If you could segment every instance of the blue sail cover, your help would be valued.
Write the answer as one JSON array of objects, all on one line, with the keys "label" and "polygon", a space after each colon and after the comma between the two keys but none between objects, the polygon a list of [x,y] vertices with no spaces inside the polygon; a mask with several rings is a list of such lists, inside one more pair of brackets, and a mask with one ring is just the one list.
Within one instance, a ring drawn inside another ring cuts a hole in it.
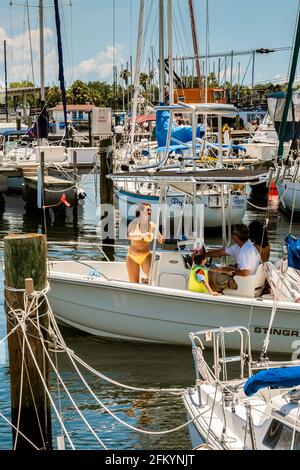
[{"label": "blue sail cover", "polygon": [[300,385],[300,366],[295,367],[284,368],[264,370],[259,372],[250,378],[249,378],[244,387],[244,391],[247,396],[251,396],[261,389],[268,387],[275,388],[288,388]]},{"label": "blue sail cover", "polygon": [[[170,112],[166,110],[158,110],[156,113],[156,135],[158,147],[165,147],[167,142],[168,129],[169,125],[170,116]],[[183,143],[192,142],[192,126],[183,126],[177,127],[173,122],[171,137],[172,137]],[[204,131],[203,126],[198,125],[197,130],[197,137],[200,138],[204,136]],[[170,146],[177,145],[179,144],[177,142],[171,141]]]},{"label": "blue sail cover", "polygon": [[[288,266],[295,269],[300,270],[300,239],[297,239],[291,235],[289,235],[286,239],[286,244],[288,252]],[[299,287],[299,292],[300,290],[300,285]]]}]

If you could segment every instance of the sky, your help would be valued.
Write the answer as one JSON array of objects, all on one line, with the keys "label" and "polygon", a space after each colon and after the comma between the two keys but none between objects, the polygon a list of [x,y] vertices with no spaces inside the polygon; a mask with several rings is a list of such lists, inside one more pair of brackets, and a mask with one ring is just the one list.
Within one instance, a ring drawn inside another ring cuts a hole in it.
[{"label": "sky", "polygon": [[[65,71],[67,86],[77,78],[84,81],[101,80],[111,82],[114,62],[119,68],[125,67],[131,55],[135,57],[136,51],[139,5],[139,0],[60,0],[60,7]],[[209,27],[206,35],[206,0],[194,0],[196,25],[198,34],[200,54],[205,53],[207,37],[210,53],[261,48],[278,48],[292,45],[299,4],[298,0],[208,0],[209,14]],[[7,43],[8,82],[31,79],[34,74],[35,83],[39,85],[39,55],[38,0],[0,0],[0,52],[4,39]],[[173,0],[174,46],[174,56],[193,56],[193,49],[189,18],[188,0]],[[44,8],[46,81],[47,85],[57,84],[58,68],[56,34],[53,0],[44,0]],[[149,69],[149,58],[156,63],[158,52],[158,0],[145,0],[145,10],[143,54],[142,64],[145,71]],[[257,57],[255,65],[255,83],[287,77],[291,51],[285,51]],[[251,83],[251,71],[250,56],[245,55],[235,59],[233,70],[236,81],[239,61],[241,66],[241,78],[246,83]],[[0,84],[4,84],[4,66],[3,53],[0,53]],[[217,69],[217,63],[210,59],[209,70]],[[30,36],[32,45],[33,67],[32,71],[30,45]],[[26,2],[30,5],[27,12]],[[187,66],[191,67],[191,63],[187,62]]]}]

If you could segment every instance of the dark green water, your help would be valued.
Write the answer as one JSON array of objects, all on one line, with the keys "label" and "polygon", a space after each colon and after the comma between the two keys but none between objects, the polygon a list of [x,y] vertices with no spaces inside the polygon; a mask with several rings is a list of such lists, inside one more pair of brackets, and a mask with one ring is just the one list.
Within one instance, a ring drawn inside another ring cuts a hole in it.
[{"label": "dark green water", "polygon": [[[125,384],[141,387],[187,387],[194,384],[194,366],[190,348],[155,345],[142,345],[103,341],[69,328],[62,328],[62,332],[69,347],[94,368]],[[69,390],[80,409],[98,435],[109,449],[190,449],[190,444],[187,430],[161,436],[152,437],[135,432],[122,426],[104,412],[87,391],[67,358],[60,355],[59,360],[59,370]],[[86,373],[85,377],[98,397],[115,413],[126,422],[136,427],[148,430],[164,430],[176,427],[187,420],[181,399],[176,397],[132,392],[112,386]],[[71,210],[64,217],[48,218],[47,230],[49,241],[77,241],[94,242],[98,241],[96,231],[97,220],[94,190],[94,181],[91,177],[85,184],[85,189],[89,197],[84,207],[79,210],[78,227],[74,227]],[[0,242],[9,231],[35,232],[41,230],[41,222],[39,217],[25,211],[21,196],[8,196],[6,200],[4,211],[0,216]],[[75,411],[73,406],[64,393],[61,391],[61,402],[62,416],[76,449],[99,449],[99,445]],[[0,412],[10,420],[8,359],[5,345],[0,344]],[[280,249],[289,230],[289,220],[282,212],[275,211],[270,214],[269,230],[272,247]],[[10,428],[0,416],[0,449],[11,449],[12,445]],[[3,307],[3,286],[1,281],[0,308],[0,341],[5,335],[6,328]],[[256,211],[248,211],[245,217],[246,223],[254,219],[264,220],[265,213]],[[55,256],[61,258],[69,255],[68,250],[55,246]],[[52,394],[58,406],[56,379],[52,374]],[[208,233],[207,242],[220,242],[219,234]],[[61,434],[57,420],[53,415],[53,436]],[[297,221],[293,227],[294,236],[300,235],[300,225]],[[96,252],[81,248],[82,254],[94,256]],[[0,259],[3,260],[3,249],[1,248]],[[3,282],[3,273],[1,269],[0,275]]]}]

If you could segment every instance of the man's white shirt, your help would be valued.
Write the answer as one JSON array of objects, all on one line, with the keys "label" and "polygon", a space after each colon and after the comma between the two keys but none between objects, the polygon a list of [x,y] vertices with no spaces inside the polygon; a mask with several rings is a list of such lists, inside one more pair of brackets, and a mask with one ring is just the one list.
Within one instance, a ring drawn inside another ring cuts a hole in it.
[{"label": "man's white shirt", "polygon": [[250,276],[256,273],[258,267],[261,262],[261,258],[257,250],[253,244],[249,239],[241,248],[237,243],[225,249],[226,253],[227,254],[236,258],[238,270],[250,270]]}]

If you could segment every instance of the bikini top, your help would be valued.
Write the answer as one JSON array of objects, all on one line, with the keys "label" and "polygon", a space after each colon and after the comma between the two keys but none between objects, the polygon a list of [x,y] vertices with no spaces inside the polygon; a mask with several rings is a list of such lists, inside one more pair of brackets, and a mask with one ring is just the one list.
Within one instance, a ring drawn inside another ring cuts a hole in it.
[{"label": "bikini top", "polygon": [[[146,243],[150,243],[152,242],[154,237],[152,231],[152,223],[149,223],[148,226],[148,230],[150,234],[150,235],[144,238],[143,241],[148,242]],[[134,235],[140,236],[142,233],[140,227],[140,223],[137,223],[137,224],[133,232]]]}]

